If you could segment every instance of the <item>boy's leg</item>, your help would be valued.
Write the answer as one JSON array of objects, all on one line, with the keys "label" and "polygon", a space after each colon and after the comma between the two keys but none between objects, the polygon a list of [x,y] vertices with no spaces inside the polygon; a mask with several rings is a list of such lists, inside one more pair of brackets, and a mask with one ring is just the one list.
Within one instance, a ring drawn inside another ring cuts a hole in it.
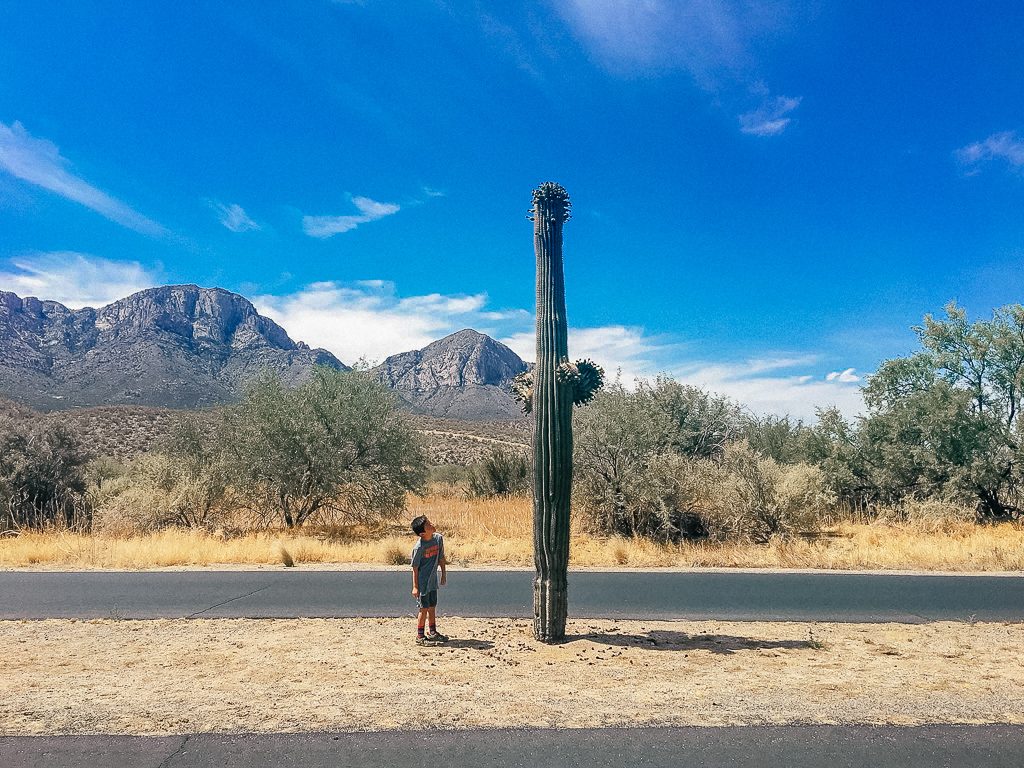
[{"label": "boy's leg", "polygon": [[425,634],[425,626],[430,609],[421,608],[418,613],[417,626],[417,638],[423,638]]},{"label": "boy's leg", "polygon": [[437,631],[436,620],[436,607],[430,607],[428,616],[430,631],[429,636],[445,642],[449,639],[447,636],[441,634]]}]

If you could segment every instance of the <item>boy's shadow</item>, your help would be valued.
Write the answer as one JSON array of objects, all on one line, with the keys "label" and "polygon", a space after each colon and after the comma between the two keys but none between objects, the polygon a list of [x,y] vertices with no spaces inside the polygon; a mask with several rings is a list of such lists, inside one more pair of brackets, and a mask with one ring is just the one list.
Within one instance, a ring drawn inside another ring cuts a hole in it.
[{"label": "boy's shadow", "polygon": [[663,630],[653,630],[641,635],[598,633],[591,633],[567,636],[565,641],[589,640],[595,643],[628,648],[640,648],[664,651],[687,651],[704,650],[719,654],[732,654],[738,651],[765,649],[816,649],[822,646],[814,639],[802,640],[770,640],[726,635],[708,634],[690,635],[682,632]]}]

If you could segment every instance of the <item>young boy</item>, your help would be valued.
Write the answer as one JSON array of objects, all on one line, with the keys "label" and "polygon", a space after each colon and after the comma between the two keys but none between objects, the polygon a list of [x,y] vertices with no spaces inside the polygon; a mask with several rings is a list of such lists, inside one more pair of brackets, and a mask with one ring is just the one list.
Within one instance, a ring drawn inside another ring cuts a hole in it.
[{"label": "young boy", "polygon": [[[419,608],[416,645],[436,645],[448,641],[448,637],[437,632],[435,611],[436,611],[438,585],[446,585],[446,564],[443,538],[426,516],[421,515],[412,520],[411,529],[420,537],[412,551],[411,561],[412,571],[412,594]],[[429,635],[425,631],[425,626],[429,618]],[[440,580],[438,584],[437,569],[440,568]]]}]

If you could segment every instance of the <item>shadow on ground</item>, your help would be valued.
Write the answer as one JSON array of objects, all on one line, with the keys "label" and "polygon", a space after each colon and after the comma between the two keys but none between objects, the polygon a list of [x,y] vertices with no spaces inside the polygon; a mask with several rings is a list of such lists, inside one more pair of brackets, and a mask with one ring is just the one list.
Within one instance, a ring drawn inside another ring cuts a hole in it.
[{"label": "shadow on ground", "polygon": [[797,649],[820,650],[824,646],[813,638],[805,640],[773,640],[715,634],[690,635],[682,632],[663,630],[653,630],[644,634],[591,633],[567,636],[565,641],[588,640],[595,643],[612,646],[670,651],[706,650],[713,653],[728,654],[746,650],[775,649]]},{"label": "shadow on ground", "polygon": [[494,647],[494,643],[490,641],[471,639],[464,639],[452,638],[438,647],[447,648],[455,648],[475,650],[492,650]]}]

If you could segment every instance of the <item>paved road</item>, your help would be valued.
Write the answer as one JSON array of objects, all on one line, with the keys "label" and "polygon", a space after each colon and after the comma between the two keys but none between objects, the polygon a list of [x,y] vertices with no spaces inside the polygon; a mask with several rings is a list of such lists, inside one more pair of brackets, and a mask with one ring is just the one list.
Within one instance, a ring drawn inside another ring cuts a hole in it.
[{"label": "paved road", "polygon": [[[918,623],[937,620],[1024,621],[1024,576],[926,576],[813,573],[695,572],[575,572],[570,574],[570,615],[597,618],[768,620]],[[409,576],[405,570],[360,572],[284,570],[277,571],[153,572],[0,572],[0,618],[61,618],[296,617],[404,616],[413,612]],[[440,601],[441,614],[486,617],[528,617],[532,615],[531,571],[451,571]]]},{"label": "paved road", "polygon": [[300,765],[309,768],[339,768],[394,765],[416,767],[477,768],[483,766],[546,768],[647,766],[651,768],[684,768],[688,766],[746,768],[785,766],[792,768],[860,768],[1020,768],[1024,751],[1024,728],[1009,726],[935,726],[908,728],[855,726],[795,726],[791,727],[759,727],[498,731],[436,731],[347,734],[305,734],[252,736],[202,735],[187,737],[0,737],[0,764],[8,768],[99,768],[118,767],[203,768],[226,765],[254,768]]}]

